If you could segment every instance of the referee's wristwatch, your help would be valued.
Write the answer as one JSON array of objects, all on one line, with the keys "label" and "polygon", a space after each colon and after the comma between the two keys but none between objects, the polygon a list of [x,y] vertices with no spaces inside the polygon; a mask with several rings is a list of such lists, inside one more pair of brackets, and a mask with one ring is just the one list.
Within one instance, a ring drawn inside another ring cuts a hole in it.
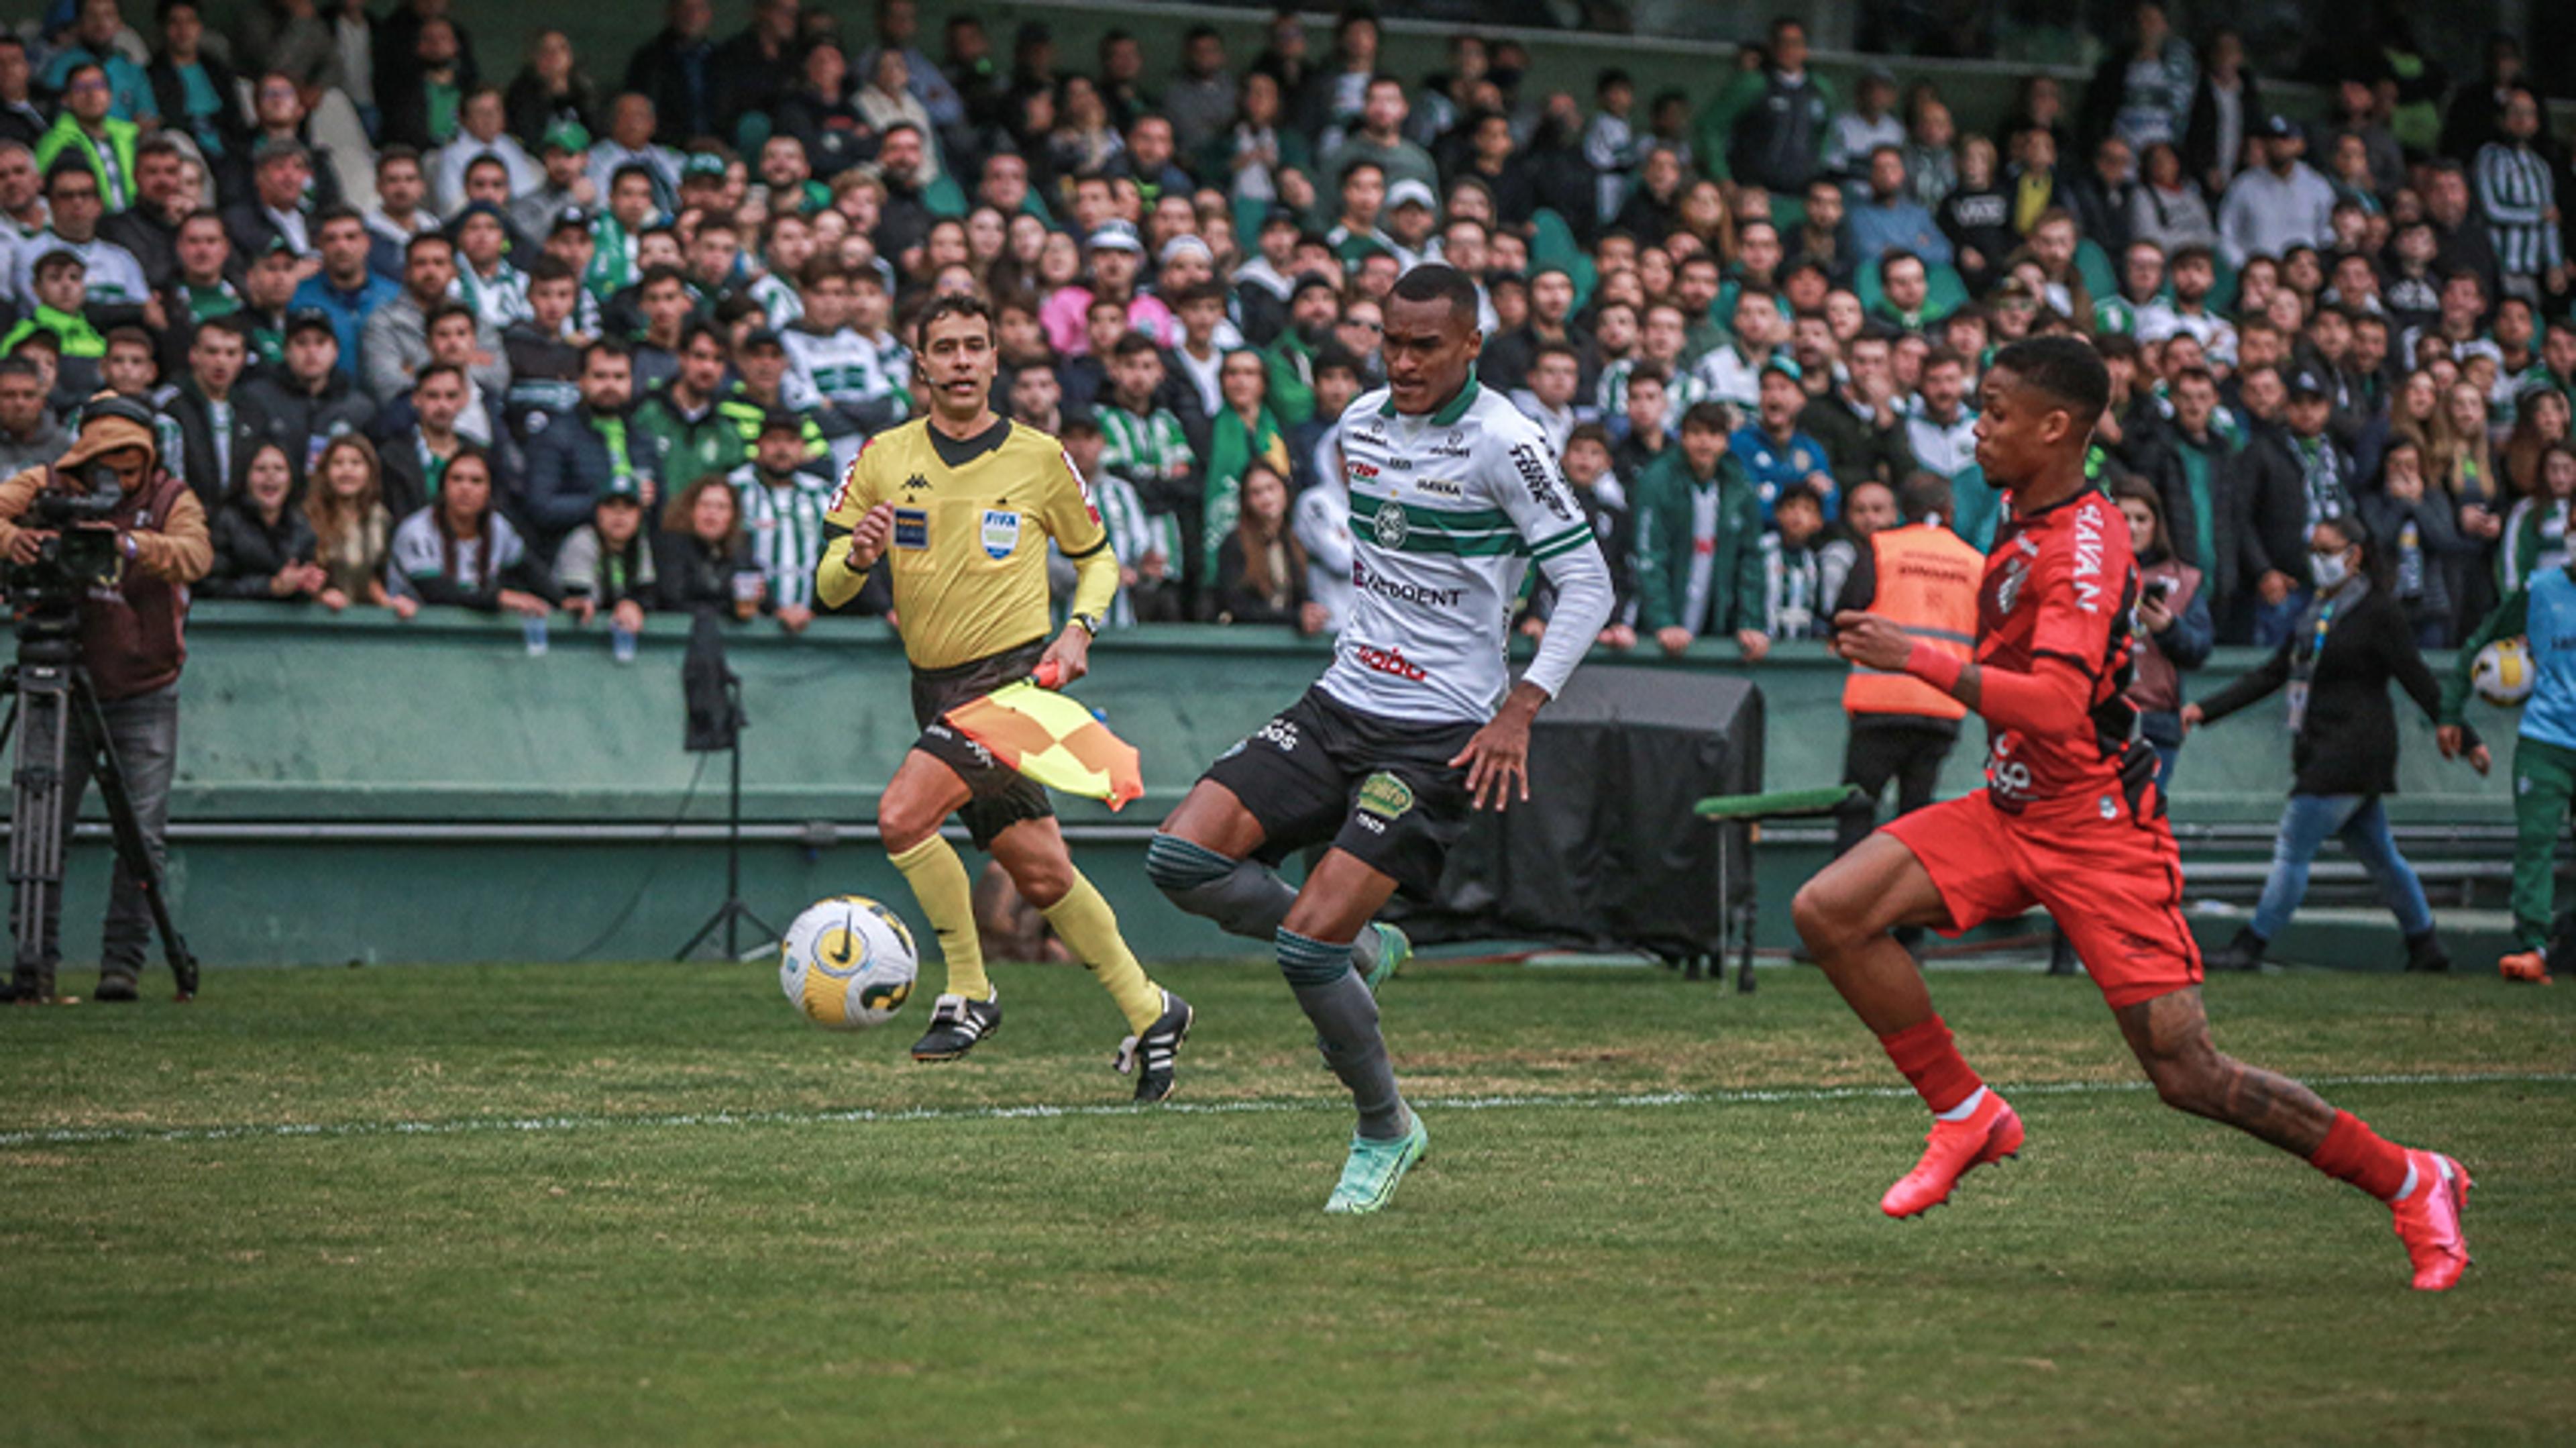
[{"label": "referee's wristwatch", "polygon": [[1069,618],[1069,623],[1082,628],[1087,637],[1096,637],[1101,626],[1101,621],[1097,616],[1086,613],[1075,613]]}]

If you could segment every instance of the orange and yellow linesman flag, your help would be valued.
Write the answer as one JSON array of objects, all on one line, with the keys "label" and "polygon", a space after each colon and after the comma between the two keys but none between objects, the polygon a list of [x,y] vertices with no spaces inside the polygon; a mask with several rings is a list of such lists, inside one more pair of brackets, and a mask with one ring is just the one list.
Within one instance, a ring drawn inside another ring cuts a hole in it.
[{"label": "orange and yellow linesman flag", "polygon": [[991,753],[996,760],[1049,788],[1106,801],[1114,812],[1143,793],[1138,752],[1114,733],[1077,700],[1023,680],[949,711],[948,723]]}]

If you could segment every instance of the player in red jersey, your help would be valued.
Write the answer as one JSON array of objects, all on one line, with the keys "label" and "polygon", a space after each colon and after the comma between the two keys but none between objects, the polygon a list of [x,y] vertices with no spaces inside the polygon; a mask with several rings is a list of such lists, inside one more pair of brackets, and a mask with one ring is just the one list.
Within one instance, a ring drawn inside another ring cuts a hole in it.
[{"label": "player in red jersey", "polygon": [[2105,995],[2128,1043],[2167,1105],[2239,1127],[2390,1203],[2420,1290],[2448,1289],[2469,1260],[2459,1220],[2471,1180],[2451,1157],[2392,1145],[2297,1082],[2224,1056],[2212,1043],[2200,995],[2201,959],[2180,912],[2182,874],[2148,750],[2124,701],[2137,574],[2123,518],[2085,477],[2086,445],[2108,399],[2108,373],[2087,344],[2053,336],[2016,343],[1999,353],[1984,383],[1976,460],[2009,500],[1982,581],[1974,662],[1963,663],[1879,616],[1849,611],[1836,617],[1835,651],[1858,666],[1909,673],[1954,696],[1989,722],[1986,790],[1908,815],[1875,833],[1808,883],[1794,900],[1796,926],[1818,963],[1936,1115],[1925,1154],[1881,1201],[1889,1216],[1910,1217],[1944,1201],[1966,1170],[2016,1154],[2025,1136],[2018,1114],[1966,1064],[1931,1002],[1925,980],[1890,930],[1909,924],[1959,931],[2040,905],[2065,929]]}]

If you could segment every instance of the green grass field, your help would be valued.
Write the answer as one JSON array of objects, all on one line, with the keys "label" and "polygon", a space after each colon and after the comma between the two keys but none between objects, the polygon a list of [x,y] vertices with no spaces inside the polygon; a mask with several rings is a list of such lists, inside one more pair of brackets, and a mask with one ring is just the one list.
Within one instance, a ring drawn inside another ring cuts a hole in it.
[{"label": "green grass field", "polygon": [[763,966],[434,968],[219,973],[199,1003],[13,1011],[2,1018],[0,1292],[13,1342],[0,1384],[0,1442],[50,1444],[648,1444],[2567,1443],[2576,1420],[2576,990],[2509,990],[2493,979],[2279,974],[2209,988],[2222,1046],[2316,1078],[2394,1138],[2448,1148],[2479,1178],[2468,1223],[2478,1264],[2455,1293],[2414,1295],[2384,1208],[2245,1138],[2168,1113],[2142,1091],[2090,986],[2017,973],[1942,973],[1934,988],[1972,1061],[2016,1094],[2031,1146],[1919,1224],[1881,1220],[1874,1201],[1918,1150],[1924,1115],[1813,970],[1774,969],[1750,999],[1655,971],[1428,964],[1389,988],[1389,1033],[1433,1136],[1432,1154],[1383,1215],[1324,1218],[1348,1120],[1274,971],[1246,963],[1165,971],[1201,1008],[1178,1109],[1136,1114],[1107,1066],[1120,1023],[1079,972],[1004,967],[1008,1025],[966,1065],[917,1069],[903,1059],[924,1002],[879,1033],[834,1037],[801,1024]]}]

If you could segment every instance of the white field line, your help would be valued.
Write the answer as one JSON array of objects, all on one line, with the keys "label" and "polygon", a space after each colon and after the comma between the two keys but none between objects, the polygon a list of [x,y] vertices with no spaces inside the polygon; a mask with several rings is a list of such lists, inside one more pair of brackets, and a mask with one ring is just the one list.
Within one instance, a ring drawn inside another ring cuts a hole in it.
[{"label": "white field line", "polygon": [[[1118,1105],[873,1108],[836,1110],[724,1111],[635,1115],[562,1115],[434,1120],[366,1120],[330,1123],[254,1123],[169,1128],[73,1127],[0,1131],[0,1149],[54,1146],[500,1134],[541,1134],[643,1129],[1019,1121],[1177,1114],[1210,1116],[1346,1110],[1337,1099],[1312,1097],[1194,1103],[1180,1101],[1154,1106]],[[1409,1103],[1433,1113],[1561,1108],[1619,1111],[1661,1107],[1796,1104],[1910,1098],[1911,1087],[1891,1085],[1628,1093],[1492,1095],[1418,1098]],[[2342,1074],[2304,1078],[2312,1087],[2437,1087],[2492,1084],[2576,1085],[2576,1071]],[[2143,1080],[1997,1083],[2011,1097],[2131,1094],[2151,1089]]]}]

